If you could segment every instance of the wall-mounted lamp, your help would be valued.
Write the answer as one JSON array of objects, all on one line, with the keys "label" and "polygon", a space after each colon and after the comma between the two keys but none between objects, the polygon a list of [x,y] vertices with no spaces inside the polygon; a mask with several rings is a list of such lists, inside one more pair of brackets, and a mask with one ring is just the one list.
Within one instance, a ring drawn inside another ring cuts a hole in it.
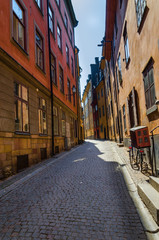
[{"label": "wall-mounted lamp", "polygon": [[76,88],[73,84],[72,90],[72,94],[66,94],[66,98],[68,96],[71,96],[75,94],[76,92]]},{"label": "wall-mounted lamp", "polygon": [[104,44],[106,43],[112,43],[112,41],[110,40],[104,40],[104,38],[101,42],[101,44],[96,45],[99,47],[106,45]]}]

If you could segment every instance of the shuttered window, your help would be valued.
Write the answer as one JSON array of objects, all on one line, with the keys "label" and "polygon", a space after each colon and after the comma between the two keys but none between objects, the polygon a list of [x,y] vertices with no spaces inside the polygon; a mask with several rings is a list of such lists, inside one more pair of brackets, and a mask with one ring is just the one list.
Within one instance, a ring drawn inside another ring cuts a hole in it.
[{"label": "shuttered window", "polygon": [[148,109],[152,107],[154,105],[155,105],[156,96],[155,91],[154,77],[153,66],[153,62],[152,58],[151,58],[148,64],[143,73],[144,81],[145,96],[146,104],[146,108]]}]

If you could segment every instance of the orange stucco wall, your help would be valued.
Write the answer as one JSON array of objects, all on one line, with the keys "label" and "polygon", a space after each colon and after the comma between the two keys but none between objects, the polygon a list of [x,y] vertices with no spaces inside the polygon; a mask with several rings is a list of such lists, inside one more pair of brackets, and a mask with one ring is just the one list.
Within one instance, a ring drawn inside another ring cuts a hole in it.
[{"label": "orange stucco wall", "polygon": [[[0,34],[0,43],[0,47],[10,55],[16,61],[47,88],[50,89],[49,59],[48,39],[47,20],[47,1],[42,1],[43,5],[43,15],[38,8],[34,0],[30,1],[26,0],[21,0],[19,1],[26,10],[25,19],[27,30],[27,54],[22,50],[12,38],[12,0],[4,1],[0,0],[0,6],[1,4],[0,13]],[[53,91],[56,96],[70,108],[73,112],[77,113],[76,107],[73,106],[73,96],[71,104],[68,100],[66,96],[67,92],[67,78],[69,78],[71,83],[71,90],[73,85],[77,86],[76,85],[75,76],[75,69],[74,70],[74,77],[72,76],[71,67],[71,55],[73,58],[75,67],[74,50],[74,44],[72,48],[69,38],[69,32],[71,28],[73,36],[73,45],[74,43],[74,33],[70,18],[65,5],[64,1],[61,1],[61,7],[59,11],[55,0],[51,0],[50,3],[53,9],[54,13],[55,27],[55,40],[51,34],[51,49],[56,58],[57,83],[57,87],[53,86]],[[35,53],[35,26],[38,28],[44,39],[44,73],[36,66]],[[59,80],[59,64],[62,66],[64,74],[64,86],[65,94],[60,93]],[[57,43],[57,20],[60,25],[62,33],[62,54],[59,49]],[[70,67],[67,66],[66,61],[66,42],[69,48],[70,62]],[[68,18],[68,34],[67,34],[63,19],[64,19],[64,11],[66,11]]]}]

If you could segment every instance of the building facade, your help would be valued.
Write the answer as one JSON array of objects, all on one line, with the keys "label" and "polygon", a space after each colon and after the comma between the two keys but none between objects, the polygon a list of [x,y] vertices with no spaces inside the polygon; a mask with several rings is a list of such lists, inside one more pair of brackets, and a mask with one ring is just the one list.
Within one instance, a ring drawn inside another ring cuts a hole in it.
[{"label": "building facade", "polygon": [[89,79],[87,81],[87,85],[85,86],[85,90],[84,90],[82,99],[83,107],[84,124],[84,138],[87,139],[94,139],[94,135],[93,118],[92,101],[92,86],[91,75],[89,75]]},{"label": "building facade", "polygon": [[[122,140],[127,147],[129,145],[130,133],[130,128],[137,126],[147,126],[150,132],[152,129],[159,125],[159,110],[157,105],[159,97],[158,64],[159,66],[158,54],[159,50],[157,30],[158,28],[158,20],[157,8],[159,3],[147,0],[142,1],[138,0],[130,1],[125,0],[121,1],[114,1],[113,4],[108,0],[107,0],[106,15],[106,28],[104,42],[104,56],[108,63],[108,70],[110,74],[110,79],[112,90],[112,94],[114,114],[114,128],[117,141],[122,142]],[[157,168],[159,168],[159,128],[154,131],[155,137],[155,148],[157,164]]]},{"label": "building facade", "polygon": [[60,0],[62,1],[50,0],[51,1],[35,0],[30,1],[22,0],[10,0],[8,1],[0,1],[1,10],[0,21],[0,31],[6,34],[0,34],[0,113],[0,163],[1,177],[15,173],[42,160],[47,158],[53,154],[71,146],[77,143],[76,125],[77,117],[77,105],[75,95],[70,94],[72,86],[76,87],[75,70],[74,41],[74,28],[77,24],[71,1]]},{"label": "building facade", "polygon": [[102,139],[106,139],[107,137],[106,130],[107,132],[106,121],[106,116],[105,99],[104,84],[104,80],[101,80],[97,86],[95,90],[96,90],[97,102],[98,113],[99,125],[99,138]]}]

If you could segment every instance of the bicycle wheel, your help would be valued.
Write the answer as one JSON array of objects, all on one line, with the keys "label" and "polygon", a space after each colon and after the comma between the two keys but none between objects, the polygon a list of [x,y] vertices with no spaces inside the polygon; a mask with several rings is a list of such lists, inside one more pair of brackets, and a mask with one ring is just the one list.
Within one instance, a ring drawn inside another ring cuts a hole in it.
[{"label": "bicycle wheel", "polygon": [[139,170],[140,170],[141,164],[141,158],[139,150],[137,150],[136,161],[135,166],[136,164],[136,169]]},{"label": "bicycle wheel", "polygon": [[129,158],[131,167],[133,168],[133,156],[132,147],[129,147]]}]

